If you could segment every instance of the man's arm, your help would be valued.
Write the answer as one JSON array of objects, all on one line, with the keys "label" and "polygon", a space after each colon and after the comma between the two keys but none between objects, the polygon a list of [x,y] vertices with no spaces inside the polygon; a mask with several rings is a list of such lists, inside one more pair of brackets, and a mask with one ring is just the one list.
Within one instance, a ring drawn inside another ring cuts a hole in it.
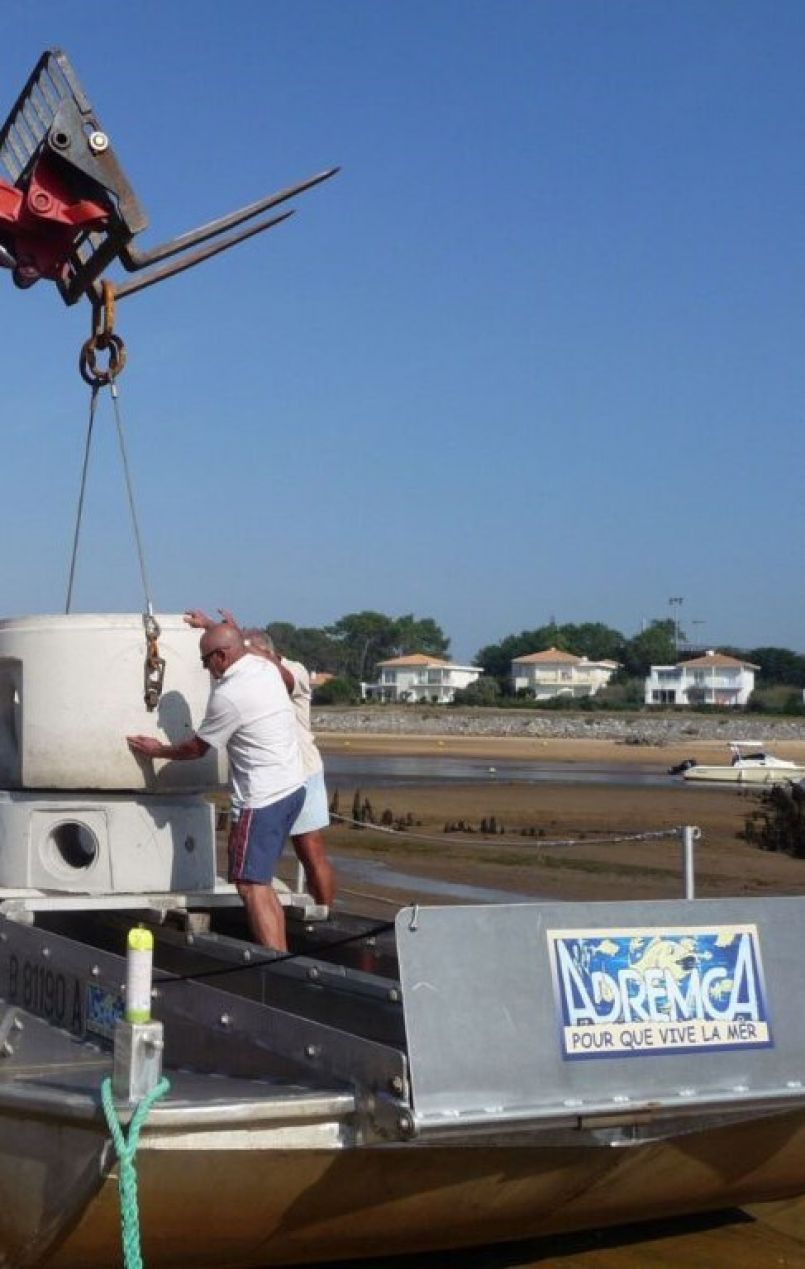
[{"label": "man's arm", "polygon": [[210,747],[208,743],[196,735],[176,745],[167,745],[152,737],[138,735],[127,737],[128,746],[137,757],[158,758],[182,761],[201,758],[206,754]]},{"label": "man's arm", "polygon": [[233,615],[228,610],[218,609],[220,616],[220,623],[206,615],[202,610],[186,610],[184,614],[184,620],[190,627],[205,630],[209,629],[213,626],[221,623],[231,625],[237,630],[239,626]]}]

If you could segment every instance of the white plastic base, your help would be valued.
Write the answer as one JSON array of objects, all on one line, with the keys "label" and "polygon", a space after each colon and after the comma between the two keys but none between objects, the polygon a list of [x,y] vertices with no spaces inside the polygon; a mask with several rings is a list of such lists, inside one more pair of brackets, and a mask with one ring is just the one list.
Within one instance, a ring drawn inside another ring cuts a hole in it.
[{"label": "white plastic base", "polygon": [[99,894],[209,891],[215,887],[215,838],[214,807],[200,795],[146,796],[139,798],[113,794],[81,795],[0,791],[0,887],[8,889],[32,889],[71,894]]}]

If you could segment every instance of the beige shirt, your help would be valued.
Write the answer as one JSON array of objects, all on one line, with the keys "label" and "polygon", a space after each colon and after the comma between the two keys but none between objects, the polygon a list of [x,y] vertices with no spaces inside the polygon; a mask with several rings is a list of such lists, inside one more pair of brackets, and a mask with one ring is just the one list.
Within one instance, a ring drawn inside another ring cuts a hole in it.
[{"label": "beige shirt", "polygon": [[312,691],[309,672],[301,663],[289,660],[283,657],[280,664],[292,674],[294,681],[294,688],[289,697],[294,709],[297,726],[297,739],[301,753],[305,780],[323,769],[323,762],[315,741],[311,726],[311,707]]}]

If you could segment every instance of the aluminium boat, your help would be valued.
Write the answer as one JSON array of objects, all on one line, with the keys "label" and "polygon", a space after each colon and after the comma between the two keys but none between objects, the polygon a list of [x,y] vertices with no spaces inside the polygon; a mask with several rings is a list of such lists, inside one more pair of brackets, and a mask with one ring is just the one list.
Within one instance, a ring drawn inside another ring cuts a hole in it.
[{"label": "aluminium boat", "polygon": [[[133,921],[148,926],[155,938],[154,1016],[164,1025],[164,1068],[171,1090],[149,1110],[137,1151],[142,1248],[149,1269],[191,1264],[209,1269],[309,1263],[478,1245],[805,1194],[805,1001],[797,965],[805,899],[665,901],[654,903],[535,903],[402,909],[388,929],[344,912],[323,919],[302,895],[284,895],[293,956],[274,956],[248,942],[237,898],[222,885],[208,895],[116,895],[70,902],[65,895],[5,896],[0,923],[0,1265],[54,1269],[107,1269],[119,1253],[118,1165],[101,1108],[100,1081],[113,1070],[112,1042],[122,1014],[125,936]],[[123,1121],[135,1107],[121,1103]]]}]

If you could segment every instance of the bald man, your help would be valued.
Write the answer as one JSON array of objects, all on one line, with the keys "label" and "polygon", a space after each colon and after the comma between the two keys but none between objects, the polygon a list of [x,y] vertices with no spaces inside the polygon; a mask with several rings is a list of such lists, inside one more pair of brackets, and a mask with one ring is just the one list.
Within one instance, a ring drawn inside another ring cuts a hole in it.
[{"label": "bald man", "polygon": [[[318,904],[331,907],[335,897],[335,875],[326,851],[323,832],[330,822],[323,764],[311,726],[311,686],[309,673],[301,663],[290,660],[279,654],[266,631],[258,628],[241,628],[229,610],[218,609],[223,621],[239,630],[249,651],[266,658],[277,666],[294,708],[305,780],[305,801],[301,812],[290,832],[291,842],[304,870],[309,891]],[[216,623],[199,608],[185,611],[185,621],[194,628],[206,630]]]},{"label": "bald man", "polygon": [[233,821],[229,837],[229,875],[244,903],[254,941],[278,950],[287,950],[284,915],[271,883],[280,854],[304,802],[304,776],[293,707],[277,667],[263,657],[250,654],[239,629],[224,621],[206,628],[200,642],[201,662],[214,681],[205,717],[193,736],[177,745],[164,744],[150,736],[128,736],[129,747],[137,756],[182,761],[200,758],[211,748],[226,748],[229,757]]}]

